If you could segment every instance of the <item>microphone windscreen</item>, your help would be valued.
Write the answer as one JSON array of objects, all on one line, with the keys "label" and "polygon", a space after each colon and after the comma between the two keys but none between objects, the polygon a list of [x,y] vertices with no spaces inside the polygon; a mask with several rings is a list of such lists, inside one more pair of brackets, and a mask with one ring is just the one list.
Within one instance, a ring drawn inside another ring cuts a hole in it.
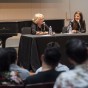
[{"label": "microphone windscreen", "polygon": [[79,23],[79,20],[76,21]]},{"label": "microphone windscreen", "polygon": [[45,25],[45,22],[42,23]]}]

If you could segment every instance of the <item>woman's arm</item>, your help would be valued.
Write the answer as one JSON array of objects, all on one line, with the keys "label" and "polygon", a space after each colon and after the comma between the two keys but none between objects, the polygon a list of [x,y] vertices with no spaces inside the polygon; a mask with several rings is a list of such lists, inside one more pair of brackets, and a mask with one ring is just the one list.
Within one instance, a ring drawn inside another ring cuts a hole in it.
[{"label": "woman's arm", "polygon": [[36,24],[32,23],[31,28],[31,29],[32,32],[30,33],[35,34],[36,34]]}]

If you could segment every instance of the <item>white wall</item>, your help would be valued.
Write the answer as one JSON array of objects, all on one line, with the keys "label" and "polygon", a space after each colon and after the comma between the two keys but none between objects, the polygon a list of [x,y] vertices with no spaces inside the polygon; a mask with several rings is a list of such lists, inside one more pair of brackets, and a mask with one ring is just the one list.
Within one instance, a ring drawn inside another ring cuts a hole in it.
[{"label": "white wall", "polygon": [[[40,0],[40,1],[38,0],[38,2],[36,1],[37,2],[31,1],[31,3],[0,3],[0,20],[13,19],[30,19],[32,18],[34,14],[39,12],[44,14],[46,19],[64,19],[66,15],[66,11],[68,8],[67,9],[68,5],[68,0]],[[66,8],[63,7],[65,6]]]},{"label": "white wall", "polygon": [[[87,2],[88,4],[88,0],[28,0],[24,1],[26,0],[22,0],[22,3],[4,3],[0,3],[0,18],[1,22],[3,19],[4,21],[9,20],[18,20],[16,21],[23,20],[27,20],[32,19],[32,18],[34,14],[39,12],[44,14],[45,15],[45,19],[65,19],[65,25],[68,25],[69,19],[72,19],[73,17],[74,12],[78,10],[82,11],[83,13],[84,18],[86,21],[86,25],[87,23],[88,24],[88,9],[87,9],[88,7]],[[21,2],[21,0],[17,0],[15,1],[19,1]],[[88,25],[87,25],[87,29],[88,29]],[[10,0],[8,0],[8,1],[12,1]],[[23,1],[25,2],[24,4]],[[7,1],[5,0],[3,0],[5,1]]]}]

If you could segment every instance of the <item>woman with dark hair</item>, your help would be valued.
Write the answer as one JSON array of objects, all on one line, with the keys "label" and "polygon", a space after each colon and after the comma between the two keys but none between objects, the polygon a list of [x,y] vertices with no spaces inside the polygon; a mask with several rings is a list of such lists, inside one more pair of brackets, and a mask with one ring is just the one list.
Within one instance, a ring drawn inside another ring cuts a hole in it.
[{"label": "woman with dark hair", "polygon": [[[13,85],[22,84],[23,83],[21,79],[16,71],[9,71],[10,63],[11,58],[9,57],[13,56],[8,52],[10,51],[4,48],[0,48],[0,85],[8,85],[13,84],[11,85],[15,84]],[[12,57],[12,59],[13,59],[13,58]]]},{"label": "woman with dark hair", "polygon": [[80,33],[78,32],[85,33],[86,31],[86,26],[84,18],[83,20],[83,15],[80,11],[76,11],[74,15],[74,20],[70,22],[72,27],[72,33]]}]

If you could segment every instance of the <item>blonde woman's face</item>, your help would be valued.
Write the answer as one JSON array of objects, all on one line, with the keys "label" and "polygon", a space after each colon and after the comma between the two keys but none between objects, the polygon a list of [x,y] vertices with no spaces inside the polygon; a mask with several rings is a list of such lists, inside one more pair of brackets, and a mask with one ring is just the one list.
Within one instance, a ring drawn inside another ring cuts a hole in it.
[{"label": "blonde woman's face", "polygon": [[39,18],[37,24],[41,24],[39,25],[43,24],[43,20],[44,22],[43,18]]},{"label": "blonde woman's face", "polygon": [[81,18],[79,14],[75,14],[74,18],[76,21],[80,21]]}]

